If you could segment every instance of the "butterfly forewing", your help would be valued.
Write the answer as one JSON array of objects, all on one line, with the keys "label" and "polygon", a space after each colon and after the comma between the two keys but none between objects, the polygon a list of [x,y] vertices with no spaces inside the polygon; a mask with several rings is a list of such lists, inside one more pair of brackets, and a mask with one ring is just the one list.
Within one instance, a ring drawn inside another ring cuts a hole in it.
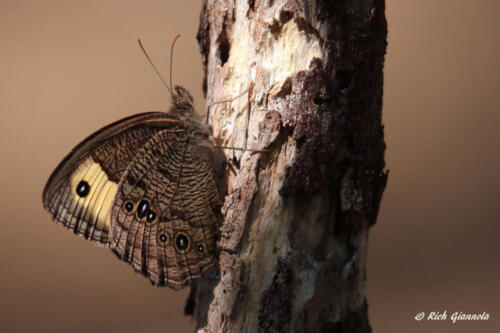
[{"label": "butterfly forewing", "polygon": [[111,215],[111,247],[122,260],[131,263],[135,270],[147,276],[156,285],[167,285],[173,288],[180,288],[195,278],[199,277],[204,270],[214,263],[216,243],[217,217],[215,212],[220,204],[220,198],[214,177],[213,154],[209,145],[201,145],[190,135],[188,130],[178,131],[167,129],[156,134],[137,153],[119,184]]},{"label": "butterfly forewing", "polygon": [[108,246],[111,220],[111,210],[121,177],[141,147],[145,145],[147,141],[161,130],[175,126],[176,122],[164,113],[158,112],[150,112],[132,116],[113,123],[96,132],[77,145],[73,150],[59,165],[52,174],[45,187],[43,194],[44,207],[49,211],[55,221],[88,239]]}]

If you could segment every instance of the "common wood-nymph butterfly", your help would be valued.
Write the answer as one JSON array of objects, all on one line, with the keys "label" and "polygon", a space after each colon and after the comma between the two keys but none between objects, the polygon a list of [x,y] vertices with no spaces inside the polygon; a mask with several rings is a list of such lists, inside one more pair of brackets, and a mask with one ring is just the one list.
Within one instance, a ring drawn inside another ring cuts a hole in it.
[{"label": "common wood-nymph butterfly", "polygon": [[[221,202],[215,171],[217,165],[215,148],[210,139],[210,132],[194,109],[192,97],[186,89],[176,86],[173,90],[162,80],[172,94],[172,104],[168,112],[147,112],[128,117],[106,126],[88,137],[75,147],[63,160],[51,175],[43,192],[43,205],[56,222],[89,240],[110,248],[124,261],[128,263],[138,272],[149,278],[154,285],[170,287],[176,289],[182,288],[198,277],[216,261],[216,244],[218,229],[218,212]],[[153,67],[157,71],[141,44],[142,49]]]}]

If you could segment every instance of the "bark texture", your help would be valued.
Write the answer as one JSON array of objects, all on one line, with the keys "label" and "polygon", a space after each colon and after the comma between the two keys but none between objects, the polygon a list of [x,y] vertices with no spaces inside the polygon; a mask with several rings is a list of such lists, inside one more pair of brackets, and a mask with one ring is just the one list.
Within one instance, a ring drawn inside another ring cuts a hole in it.
[{"label": "bark texture", "polygon": [[253,149],[269,149],[264,153],[226,151],[226,156],[239,166],[238,172],[228,174],[227,195],[222,209],[224,219],[221,229],[219,266],[193,288],[187,312],[193,314],[200,332],[370,332],[365,294],[367,238],[369,227],[375,223],[387,176],[384,170],[384,143],[381,116],[384,58],[387,32],[383,0],[300,1],[296,0],[209,0],[203,2],[198,38],[205,68],[204,89],[209,103],[233,99],[207,108],[215,140],[220,145]]}]

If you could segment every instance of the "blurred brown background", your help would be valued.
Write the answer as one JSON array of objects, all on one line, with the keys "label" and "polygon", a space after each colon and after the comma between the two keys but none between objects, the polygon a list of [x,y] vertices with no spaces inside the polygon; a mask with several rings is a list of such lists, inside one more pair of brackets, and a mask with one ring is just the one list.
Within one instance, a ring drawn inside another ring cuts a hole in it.
[{"label": "blurred brown background", "polygon": [[[41,192],[46,180],[57,163],[84,137],[106,124],[125,116],[143,111],[165,109],[169,100],[168,94],[154,74],[137,47],[136,38],[141,37],[158,66],[167,73],[169,46],[174,34],[182,33],[175,52],[174,81],[187,87],[193,94],[199,109],[203,105],[201,60],[195,38],[200,8],[199,1],[51,1],[12,1],[0,0],[0,170],[2,226],[0,233],[0,332],[190,332],[194,327],[182,313],[188,290],[179,292],[155,288],[106,250],[92,245],[55,225],[42,209]],[[387,16],[389,23],[389,44],[385,70],[384,118],[387,147],[386,160],[390,175],[377,224],[371,231],[368,267],[368,295],[370,320],[375,332],[499,332],[500,296],[499,242],[500,156],[498,127],[500,123],[499,40],[499,1],[433,0],[387,0]],[[456,311],[479,313],[487,310],[492,318],[486,322],[415,322],[417,312],[445,311],[450,314]]]}]

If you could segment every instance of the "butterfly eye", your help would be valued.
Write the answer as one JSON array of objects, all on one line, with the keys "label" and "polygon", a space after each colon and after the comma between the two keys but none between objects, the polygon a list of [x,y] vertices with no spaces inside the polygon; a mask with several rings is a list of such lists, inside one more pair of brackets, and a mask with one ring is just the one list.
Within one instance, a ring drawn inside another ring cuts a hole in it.
[{"label": "butterfly eye", "polygon": [[134,206],[133,202],[129,201],[128,201],[126,202],[125,202],[123,206],[124,210],[128,213],[131,213],[133,211],[134,207]]},{"label": "butterfly eye", "polygon": [[168,236],[164,233],[160,233],[162,234],[159,234],[158,239],[161,244],[164,245],[166,244],[168,240]]},{"label": "butterfly eye", "polygon": [[204,245],[202,244],[198,244],[197,249],[198,252],[203,253],[204,251]]},{"label": "butterfly eye", "polygon": [[182,253],[186,252],[189,250],[190,244],[189,236],[186,233],[182,232],[178,232],[175,238],[175,246],[178,251]]},{"label": "butterfly eye", "polygon": [[83,180],[79,182],[76,188],[76,192],[78,196],[82,197],[86,197],[89,194],[90,190],[90,185],[85,181]]}]

